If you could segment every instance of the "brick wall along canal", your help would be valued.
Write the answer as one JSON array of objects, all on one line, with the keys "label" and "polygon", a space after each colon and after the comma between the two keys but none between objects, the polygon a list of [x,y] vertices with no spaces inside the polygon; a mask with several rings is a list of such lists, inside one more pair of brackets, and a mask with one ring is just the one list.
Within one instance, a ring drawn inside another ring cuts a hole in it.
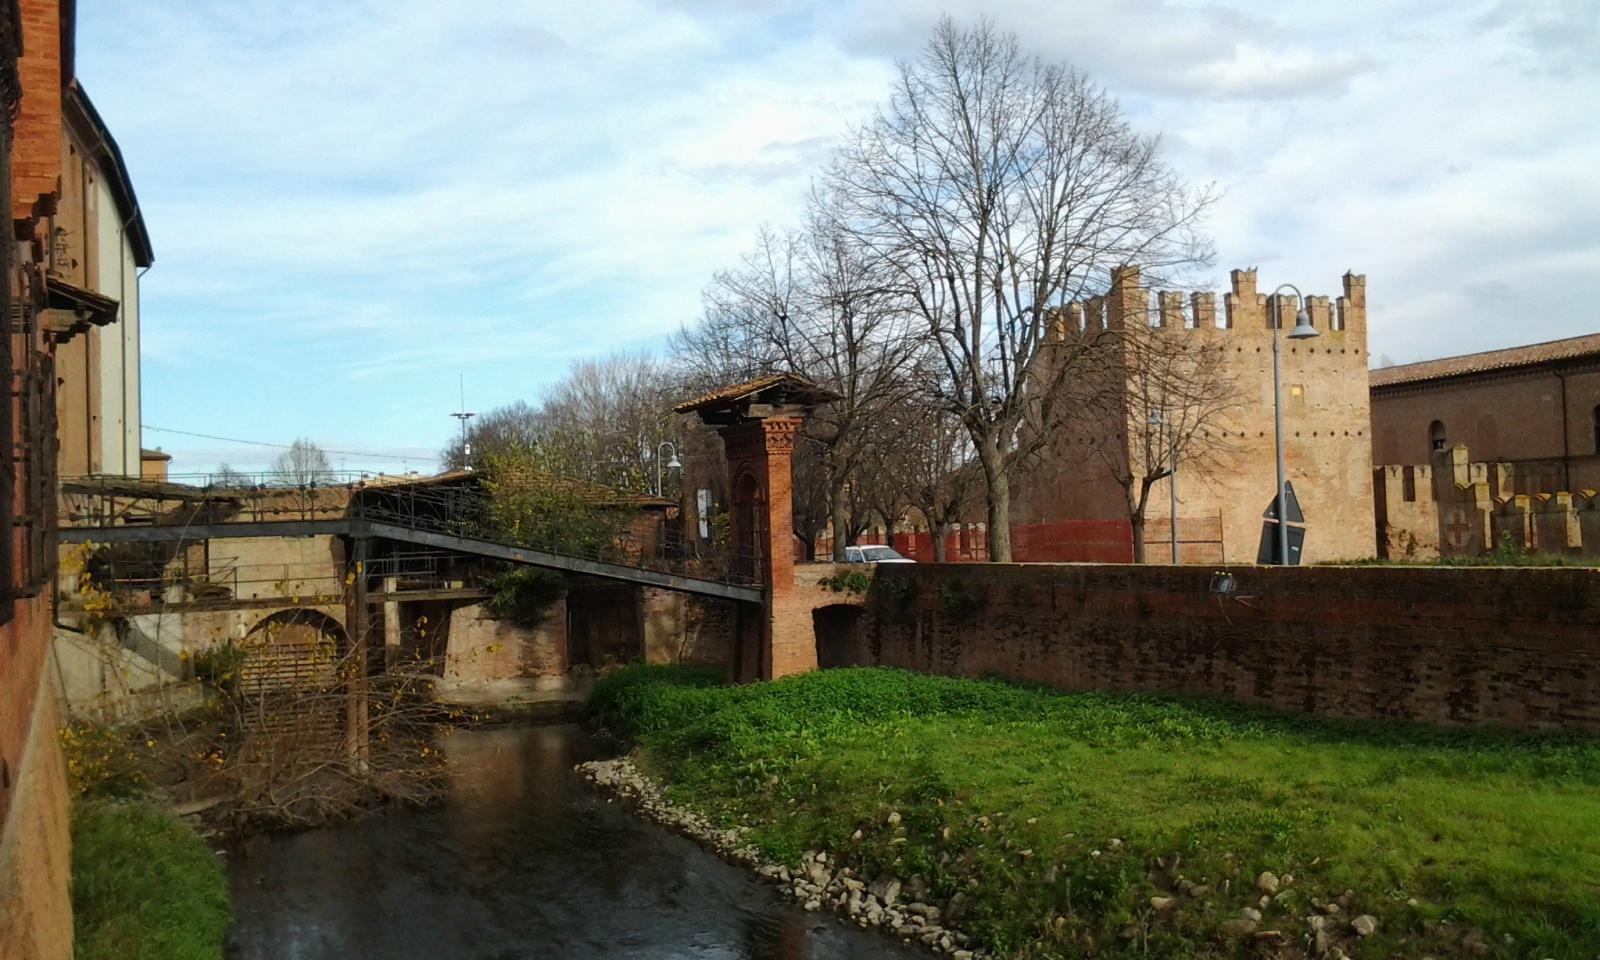
[{"label": "brick wall along canal", "polygon": [[522,960],[526,958],[781,958],[785,960],[832,960],[922,956],[881,935],[859,931],[828,915],[809,914],[784,901],[750,874],[586,791],[571,772],[574,764],[603,755],[602,748],[574,725],[454,731],[441,744],[451,762],[449,793],[441,806],[426,810],[394,810],[357,823],[293,834],[261,836],[248,841],[230,857],[235,916],[229,955],[240,960],[315,960],[364,956],[392,960]]}]

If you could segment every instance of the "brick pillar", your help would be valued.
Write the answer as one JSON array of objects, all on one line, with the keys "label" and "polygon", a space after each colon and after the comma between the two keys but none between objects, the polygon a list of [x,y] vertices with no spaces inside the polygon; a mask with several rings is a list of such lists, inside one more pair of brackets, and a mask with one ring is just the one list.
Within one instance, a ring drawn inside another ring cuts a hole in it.
[{"label": "brick pillar", "polygon": [[815,669],[815,648],[809,616],[797,619],[785,608],[793,593],[794,543],[792,525],[791,460],[795,438],[801,424],[799,418],[781,416],[747,421],[719,429],[725,442],[733,504],[730,534],[734,549],[744,555],[735,557],[735,564],[744,564],[766,590],[755,664],[742,664],[741,674],[769,679]]}]

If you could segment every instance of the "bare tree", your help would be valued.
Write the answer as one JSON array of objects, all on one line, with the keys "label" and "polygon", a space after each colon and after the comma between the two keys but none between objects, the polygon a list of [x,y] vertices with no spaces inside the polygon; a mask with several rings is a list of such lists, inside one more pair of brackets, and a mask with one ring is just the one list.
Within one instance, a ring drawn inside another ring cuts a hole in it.
[{"label": "bare tree", "polygon": [[303,486],[331,480],[332,474],[327,454],[308,438],[297,438],[291,446],[280,454],[273,463],[272,472],[278,475],[279,481],[286,484]]},{"label": "bare tree", "polygon": [[823,460],[823,449],[815,439],[802,432],[796,443],[791,462],[792,472],[792,509],[794,530],[804,543],[807,560],[816,560],[816,542],[830,522],[830,504],[828,498],[827,468]]},{"label": "bare tree", "polygon": [[228,489],[234,489],[248,486],[250,482],[248,476],[234,469],[224,461],[218,465],[210,475],[210,482],[212,486]]},{"label": "bare tree", "polygon": [[[576,361],[561,380],[548,387],[537,407],[520,400],[492,410],[475,420],[468,434],[474,465],[495,456],[532,456],[548,473],[637,492],[655,492],[658,458],[672,456],[663,441],[681,445],[683,425],[670,408],[685,392],[682,379],[658,361],[642,353],[616,353],[604,358]],[[453,468],[468,465],[459,437],[443,450],[443,460]],[[660,471],[665,495],[674,495],[678,478],[672,470]]]},{"label": "bare tree", "polygon": [[916,348],[915,328],[880,262],[843,223],[837,197],[820,192],[811,197],[804,229],[780,233],[766,228],[739,269],[718,274],[707,293],[708,317],[701,330],[680,335],[679,350],[753,371],[784,370],[803,375],[839,393],[840,398],[819,408],[808,423],[807,434],[819,445],[825,473],[835,560],[843,560],[847,538],[842,532],[857,525],[848,519],[850,492],[868,444],[869,425],[906,397],[905,369]]},{"label": "bare tree", "polygon": [[982,476],[973,457],[971,439],[961,421],[940,403],[907,404],[895,411],[885,425],[885,433],[895,438],[883,446],[876,469],[877,474],[899,485],[904,504],[916,512],[928,527],[935,562],[947,561],[947,539],[956,523],[968,519],[969,503],[983,491]]},{"label": "bare tree", "polygon": [[447,469],[459,469],[470,466],[483,457],[508,454],[535,445],[540,433],[539,412],[524,401],[519,400],[478,415],[471,423],[466,437],[472,451],[469,459],[460,434],[454,436],[441,453],[441,459]]},{"label": "bare tree", "polygon": [[1146,511],[1155,484],[1171,478],[1173,464],[1180,464],[1185,474],[1201,481],[1230,448],[1223,424],[1238,405],[1237,387],[1218,344],[1195,343],[1181,331],[1152,327],[1141,317],[1134,317],[1115,332],[1118,342],[1111,347],[1120,360],[1105,367],[1105,396],[1084,408],[1093,412],[1073,426],[1087,432],[1088,444],[1123,490],[1131,527],[1134,562],[1145,562]]},{"label": "bare tree", "polygon": [[1085,296],[1110,266],[1136,262],[1155,275],[1208,262],[1210,246],[1194,232],[1213,194],[1189,191],[1161,160],[1158,140],[1133,131],[1115,101],[1076,70],[1023,54],[1016,38],[985,22],[965,31],[945,18],[918,59],[901,65],[892,96],[873,121],[856,131],[826,174],[827,189],[841,201],[839,220],[891,275],[890,283],[907,297],[923,334],[932,341],[951,389],[945,401],[969,433],[986,485],[991,559],[1009,562],[1010,463],[1044,432],[1018,433],[1030,406],[1048,422],[1073,400],[1064,387],[1097,358],[1098,343],[1079,337],[1047,350],[1046,312],[1053,306]]}]

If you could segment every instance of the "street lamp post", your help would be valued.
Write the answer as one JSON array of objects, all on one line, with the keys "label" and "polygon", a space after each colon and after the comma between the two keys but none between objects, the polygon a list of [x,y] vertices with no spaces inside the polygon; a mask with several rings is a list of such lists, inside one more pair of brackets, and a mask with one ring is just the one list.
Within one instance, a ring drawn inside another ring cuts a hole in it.
[{"label": "street lamp post", "polygon": [[[1170,562],[1174,565],[1178,564],[1177,498],[1176,491],[1176,435],[1171,433],[1168,440],[1169,468],[1169,520]],[[1155,410],[1149,413],[1147,422],[1159,429],[1165,424],[1161,411]]]},{"label": "street lamp post", "polygon": [[655,451],[656,483],[656,495],[661,498],[664,494],[662,467],[662,448],[670,448],[672,452],[671,461],[665,465],[671,469],[679,469],[682,465],[675,444],[670,441],[661,441],[657,446]]},{"label": "street lamp post", "polygon": [[1299,306],[1296,316],[1296,325],[1288,335],[1290,340],[1301,340],[1317,337],[1320,333],[1311,325],[1309,315],[1304,306],[1304,297],[1295,285],[1286,283],[1280,285],[1272,295],[1273,341],[1272,345],[1274,400],[1276,469],[1277,482],[1275,503],[1278,525],[1278,565],[1289,565],[1287,504],[1281,406],[1280,361],[1281,292],[1286,289],[1294,292]]}]

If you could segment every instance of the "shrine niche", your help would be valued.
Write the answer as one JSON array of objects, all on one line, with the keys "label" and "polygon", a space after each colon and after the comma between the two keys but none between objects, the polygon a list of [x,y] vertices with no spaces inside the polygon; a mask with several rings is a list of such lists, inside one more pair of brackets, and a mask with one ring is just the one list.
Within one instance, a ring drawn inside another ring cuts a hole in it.
[{"label": "shrine niche", "polygon": [[794,663],[786,644],[774,643],[774,607],[793,590],[794,564],[791,461],[796,438],[806,415],[816,406],[838,398],[837,394],[793,374],[774,374],[715,390],[674,407],[679,414],[695,414],[723,439],[731,491],[730,544],[734,554],[729,567],[765,589],[759,627],[741,625],[733,674],[737,680],[769,679],[805,668]]}]

